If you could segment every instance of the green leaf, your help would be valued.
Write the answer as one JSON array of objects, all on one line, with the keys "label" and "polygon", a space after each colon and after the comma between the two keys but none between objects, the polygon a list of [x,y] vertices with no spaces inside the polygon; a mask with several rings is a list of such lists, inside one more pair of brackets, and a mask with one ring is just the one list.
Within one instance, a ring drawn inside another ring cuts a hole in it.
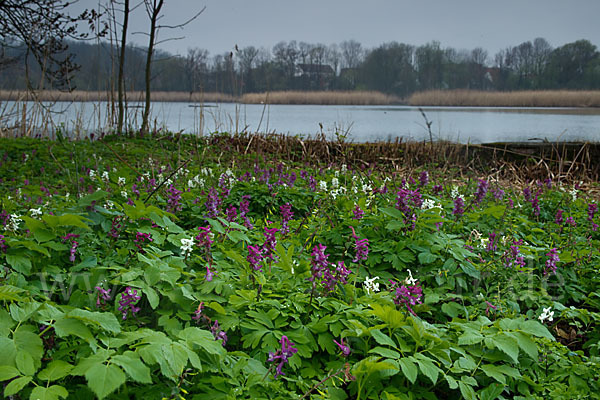
[{"label": "green leaf", "polygon": [[472,263],[468,262],[462,262],[460,265],[461,270],[467,274],[468,275],[476,279],[480,279],[480,271],[476,269],[476,268]]},{"label": "green leaf", "polygon": [[76,265],[71,268],[70,269],[71,272],[76,272],[82,270],[88,270],[92,268],[97,266],[97,258],[94,256],[88,256],[82,261]]},{"label": "green leaf", "polygon": [[429,252],[423,252],[418,255],[418,259],[421,264],[425,265],[433,263],[439,257]]},{"label": "green leaf", "polygon": [[40,308],[42,304],[34,301],[24,303],[20,306],[15,303],[10,304],[9,308],[12,319],[18,322],[25,322]]},{"label": "green leaf", "polygon": [[179,332],[178,337],[186,341],[191,348],[196,345],[203,349],[210,354],[218,355],[222,355],[226,352],[221,343],[221,341],[214,340],[214,337],[211,332],[195,327],[189,327]]},{"label": "green leaf", "polygon": [[458,388],[458,382],[453,377],[449,375],[445,375],[445,378],[449,386],[449,388],[453,390]]},{"label": "green leaf", "polygon": [[378,329],[374,329],[370,331],[371,335],[376,341],[378,344],[391,346],[392,348],[396,348],[396,345],[394,341],[387,335],[383,333]]},{"label": "green leaf", "polygon": [[83,375],[91,368],[98,365],[103,365],[103,362],[107,360],[115,351],[111,351],[103,349],[99,349],[96,353],[88,357],[83,359],[75,366],[71,372],[71,376],[72,375],[78,376]]},{"label": "green leaf", "polygon": [[515,332],[511,334],[517,339],[517,340],[519,346],[530,358],[534,360],[538,360],[538,347],[536,343],[527,335],[521,332]]},{"label": "green leaf", "polygon": [[379,209],[382,213],[396,219],[403,219],[404,217],[403,213],[399,210],[395,208],[389,207],[384,207]]},{"label": "green leaf", "polygon": [[481,370],[489,377],[494,379],[500,383],[504,385],[506,385],[506,378],[504,374],[499,370],[497,366],[489,364],[485,364],[481,366]]},{"label": "green leaf", "polygon": [[37,377],[42,380],[49,381],[54,381],[62,378],[68,375],[74,367],[74,366],[62,360],[56,360],[51,362],[42,370],[38,373]]},{"label": "green leaf", "polygon": [[484,338],[484,336],[479,332],[472,329],[467,328],[463,334],[458,338],[458,344],[462,346],[465,345],[470,345],[480,343]]},{"label": "green leaf", "polygon": [[12,366],[7,365],[3,365],[1,366],[0,367],[0,381],[4,381],[9,380],[17,376],[21,375],[21,374],[18,369]]},{"label": "green leaf", "polygon": [[[18,295],[26,292],[25,290],[11,285],[7,285],[3,284],[0,288],[0,301],[19,301],[17,302],[25,301],[25,298]],[[0,325],[0,332],[2,332],[2,328]]]},{"label": "green leaf", "polygon": [[430,358],[420,353],[416,353],[414,357],[422,373],[430,379],[434,385],[437,383],[438,376],[441,371],[433,362]]},{"label": "green leaf", "polygon": [[150,373],[150,368],[143,363],[137,353],[131,351],[127,351],[120,355],[116,355],[111,358],[111,362],[115,363],[124,369],[124,370],[134,381],[145,384],[152,384],[152,379]]},{"label": "green leaf", "polygon": [[7,384],[4,391],[4,395],[5,397],[12,396],[16,394],[22,390],[30,381],[31,383],[32,377],[30,376],[23,376],[18,378],[17,378]]},{"label": "green leaf", "polygon": [[17,352],[16,359],[15,359],[17,367],[22,373],[24,375],[31,376],[35,373],[36,369],[34,366],[34,361],[32,356],[28,352],[22,351]]},{"label": "green leaf", "polygon": [[504,390],[504,385],[497,383],[495,383],[490,385],[486,388],[478,392],[480,400],[493,400],[497,399]]},{"label": "green leaf", "polygon": [[104,398],[113,392],[126,381],[126,376],[120,368],[114,364],[95,364],[84,373],[89,386],[99,399],[103,399]]},{"label": "green leaf", "polygon": [[6,259],[7,263],[17,272],[21,273],[25,275],[29,275],[32,269],[32,265],[30,259],[26,257],[21,255],[17,255],[7,254]]},{"label": "green leaf", "polygon": [[516,363],[518,363],[519,347],[517,341],[514,337],[510,336],[505,333],[500,333],[491,338],[486,338],[485,342],[488,347],[492,346],[497,348],[509,356]]},{"label": "green leaf", "polygon": [[520,326],[520,330],[531,335],[539,337],[543,337],[554,341],[555,339],[545,326],[539,322],[535,320],[527,320],[522,322]]},{"label": "green leaf", "polygon": [[461,381],[458,382],[458,383],[460,391],[464,399],[471,400],[476,400],[477,398],[474,390],[473,387]]},{"label": "green leaf", "polygon": [[411,383],[414,384],[416,380],[418,373],[417,365],[410,359],[408,358],[401,358],[399,361],[400,367],[402,371],[402,372]]},{"label": "green leaf", "polygon": [[14,333],[13,338],[17,351],[25,351],[29,353],[32,357],[35,364],[39,364],[44,352],[43,344],[41,338],[37,335],[27,330],[25,326],[21,325]]},{"label": "green leaf", "polygon": [[67,398],[69,394],[67,390],[63,386],[54,385],[47,388],[39,386],[36,386],[32,391],[30,396],[30,400],[57,400],[60,398]]},{"label": "green leaf", "polygon": [[53,239],[57,236],[52,231],[47,230],[45,225],[42,221],[26,216],[22,216],[21,219],[25,222],[26,226],[30,231],[38,242],[45,242]]},{"label": "green leaf", "polygon": [[386,348],[378,346],[368,351],[370,352],[368,353],[372,353],[380,355],[387,358],[394,359],[399,359],[402,355],[396,351]]},{"label": "green leaf", "polygon": [[119,333],[121,329],[119,322],[113,313],[105,312],[93,312],[81,309],[75,309],[66,314],[71,318],[75,318],[81,320],[87,324],[99,326],[105,330],[114,333]]},{"label": "green leaf", "polygon": [[54,328],[57,335],[62,338],[72,335],[76,336],[85,340],[89,343],[96,343],[95,339],[90,330],[83,322],[77,319],[71,318],[65,316],[55,321]]}]

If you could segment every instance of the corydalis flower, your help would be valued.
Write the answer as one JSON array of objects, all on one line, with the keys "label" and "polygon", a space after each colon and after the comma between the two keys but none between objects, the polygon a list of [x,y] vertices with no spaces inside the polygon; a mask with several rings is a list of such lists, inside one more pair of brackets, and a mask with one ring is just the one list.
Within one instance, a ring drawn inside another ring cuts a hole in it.
[{"label": "corydalis flower", "polygon": [[206,267],[206,271],[205,280],[209,282],[213,280],[214,276],[215,274],[216,276],[216,271],[213,271],[209,265],[207,265]]},{"label": "corydalis flower", "polygon": [[297,348],[295,348],[293,343],[286,337],[288,336],[283,335],[280,341],[281,347],[276,353],[269,352],[268,362],[275,362],[279,364],[276,367],[275,378],[281,375],[285,375],[282,371],[283,367],[293,355],[297,353]]},{"label": "corydalis flower", "polygon": [[137,290],[130,287],[127,287],[121,296],[121,300],[119,300],[120,307],[117,309],[122,312],[122,319],[126,321],[129,311],[133,317],[134,315],[142,309],[134,305],[142,298],[137,294]]},{"label": "corydalis flower", "polygon": [[372,292],[378,292],[379,290],[379,283],[374,282],[380,277],[376,276],[372,278],[366,277],[363,286],[368,295]]},{"label": "corydalis flower", "polygon": [[96,306],[98,307],[105,306],[107,301],[111,299],[110,295],[111,289],[105,289],[99,286],[94,287],[97,291],[97,299]]},{"label": "corydalis flower", "polygon": [[354,213],[353,219],[358,220],[362,219],[364,216],[364,211],[362,210],[358,204],[356,204],[353,210],[353,215]]},{"label": "corydalis flower", "polygon": [[145,252],[142,248],[142,243],[143,245],[146,241],[151,242],[153,241],[150,234],[148,233],[136,232],[136,237],[134,241],[135,245],[138,249],[141,254],[144,254]]},{"label": "corydalis flower", "polygon": [[463,201],[462,197],[456,197],[454,200],[454,204],[453,215],[459,216],[463,215],[464,211],[464,199]]},{"label": "corydalis flower", "polygon": [[339,348],[342,352],[343,356],[346,357],[350,355],[351,351],[350,347],[345,343],[343,337],[342,339],[341,337],[340,342],[338,342],[334,339],[333,341]]},{"label": "corydalis flower", "polygon": [[225,347],[226,343],[228,340],[228,338],[225,331],[221,330],[219,326],[218,320],[215,320],[215,322],[211,327],[211,332],[216,340],[222,340],[222,346]]},{"label": "corydalis flower", "polygon": [[288,222],[293,218],[294,214],[292,211],[292,207],[290,203],[287,203],[281,206],[280,205],[280,210],[282,219],[282,223],[281,232],[283,236],[289,232]]},{"label": "corydalis flower", "polygon": [[196,321],[198,322],[202,316],[202,311],[204,307],[204,302],[200,302],[199,306],[197,308],[194,312],[194,314],[191,318]]},{"label": "corydalis flower", "polygon": [[422,288],[418,284],[412,285],[399,285],[397,282],[390,280],[391,286],[391,290],[394,296],[393,302],[397,305],[402,304],[406,306],[408,311],[414,315],[416,315],[412,307],[418,304],[421,304],[422,292]]},{"label": "corydalis flower", "polygon": [[6,244],[5,236],[4,235],[0,235],[0,252],[6,253],[8,247]]},{"label": "corydalis flower", "polygon": [[324,253],[326,246],[321,244],[317,244],[313,249],[311,256],[313,257],[311,261],[312,269],[312,274],[309,280],[314,282],[317,278],[321,278],[323,269],[328,267],[329,262],[327,260],[329,255]]},{"label": "corydalis flower", "polygon": [[419,176],[420,186],[426,186],[429,182],[429,175],[427,171],[422,171]]},{"label": "corydalis flower", "polygon": [[195,238],[196,242],[196,246],[200,248],[206,255],[210,254],[211,248],[213,241],[211,237],[212,235],[210,227],[208,225],[204,227],[198,227],[199,233]]},{"label": "corydalis flower", "polygon": [[546,253],[546,257],[548,257],[545,264],[544,275],[546,275],[549,273],[556,274],[557,267],[556,263],[561,261],[560,260],[560,259],[556,248],[554,248],[549,251],[551,252]]},{"label": "corydalis flower", "polygon": [[182,255],[186,258],[190,255],[193,249],[194,241],[193,237],[188,239],[186,238],[182,238],[181,240],[181,244],[180,249],[182,253]]},{"label": "corydalis flower", "polygon": [[544,323],[547,320],[551,322],[553,319],[554,311],[551,311],[551,307],[547,307],[549,308],[543,308],[543,312],[542,313],[538,318],[540,321],[540,322]]},{"label": "corydalis flower", "polygon": [[355,240],[356,253],[355,257],[352,261],[356,263],[361,261],[365,261],[368,259],[369,245],[368,239],[360,239],[360,237],[356,235],[354,228],[351,225],[352,235]]},{"label": "corydalis flower", "polygon": [[180,202],[181,198],[181,191],[178,190],[171,184],[167,190],[167,211],[172,213],[176,213],[182,209]]}]

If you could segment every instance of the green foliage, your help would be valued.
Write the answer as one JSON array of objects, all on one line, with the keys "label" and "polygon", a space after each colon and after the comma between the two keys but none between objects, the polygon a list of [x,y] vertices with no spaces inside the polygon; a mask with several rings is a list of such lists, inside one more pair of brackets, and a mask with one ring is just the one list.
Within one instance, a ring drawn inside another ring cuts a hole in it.
[{"label": "green foliage", "polygon": [[[434,190],[432,184],[407,183],[405,187],[420,193],[429,202],[410,208],[415,217],[397,207],[399,186],[393,186],[385,174],[353,175],[341,169],[306,170],[239,162],[235,168],[211,163],[181,165],[169,151],[130,162],[140,171],[154,171],[155,179],[171,179],[177,195],[165,184],[146,202],[151,174],[139,176],[108,153],[94,154],[89,143],[73,143],[81,163],[96,172],[81,177],[92,193],[83,195],[79,178],[61,182],[51,163],[39,179],[12,155],[0,167],[2,177],[19,169],[30,181],[0,182],[1,215],[0,240],[0,375],[5,397],[56,399],[67,398],[299,398],[479,399],[592,397],[598,391],[600,296],[596,287],[599,233],[593,228],[599,216],[590,216],[588,199],[555,189],[536,187],[539,212],[519,193],[506,193],[502,200],[489,194],[476,204],[474,185],[466,183],[459,190],[466,203],[464,216],[453,215],[452,186]],[[326,276],[313,278],[316,244],[325,245],[329,264],[343,261],[351,275],[326,287]],[[281,365],[274,358],[285,335],[297,351]],[[207,191],[216,187],[221,197],[217,215],[208,216]],[[369,257],[355,262],[358,241],[368,239]],[[258,268],[251,266],[249,246],[260,247],[263,257]],[[557,209],[567,210],[575,224],[555,223]],[[210,251],[201,244],[198,227],[210,228]],[[283,222],[280,208],[289,202],[294,217]],[[414,302],[401,291],[411,287],[423,290]],[[246,222],[241,214],[240,200],[250,195]],[[557,250],[556,274],[548,265],[552,248]],[[274,245],[270,249],[265,228],[276,228]],[[353,218],[356,204],[366,213],[360,220]],[[132,152],[148,143],[131,140]],[[182,210],[171,208],[177,196]],[[31,164],[45,152],[39,147]],[[289,183],[291,171],[297,175],[296,183]],[[192,238],[194,244],[186,251],[185,241]],[[375,195],[372,187],[388,187]],[[330,190],[318,189],[322,180]],[[4,142],[8,147],[22,142]]]}]

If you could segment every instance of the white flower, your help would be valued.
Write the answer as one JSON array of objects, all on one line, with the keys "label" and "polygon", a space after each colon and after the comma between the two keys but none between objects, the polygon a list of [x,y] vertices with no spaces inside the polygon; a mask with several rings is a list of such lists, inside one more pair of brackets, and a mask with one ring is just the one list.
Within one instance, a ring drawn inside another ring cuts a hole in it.
[{"label": "white flower", "polygon": [[334,173],[334,175],[336,178],[339,177],[339,173],[341,173],[337,170],[335,170]]},{"label": "white flower", "polygon": [[482,248],[487,248],[488,242],[489,242],[489,238],[481,238],[480,241],[481,241],[479,247]]},{"label": "white flower", "polygon": [[108,209],[112,209],[114,206],[114,202],[113,202],[110,200],[106,200],[105,208]]},{"label": "white flower", "polygon": [[337,188],[339,186],[339,182],[338,178],[334,177],[333,179],[332,177],[331,183],[331,187],[333,188]]},{"label": "white flower", "polygon": [[341,172],[343,173],[347,172],[347,166],[346,164],[342,164],[341,167]]},{"label": "white flower", "polygon": [[121,191],[121,196],[125,198],[128,198],[128,193],[125,191]]},{"label": "white flower", "polygon": [[574,187],[569,193],[571,194],[572,198],[573,202],[574,201],[578,198],[577,197],[578,190]]},{"label": "white flower", "polygon": [[95,171],[91,169],[89,173],[90,178],[94,178],[95,176]]},{"label": "white flower", "polygon": [[196,185],[195,181],[190,179],[189,181],[188,179],[187,186],[190,188],[194,188]]},{"label": "white flower", "polygon": [[368,184],[363,184],[362,187],[362,191],[366,194],[372,193],[372,186]]},{"label": "white flower", "polygon": [[68,199],[70,197],[70,193],[68,191],[65,195],[65,199]]},{"label": "white flower", "polygon": [[424,209],[431,209],[437,207],[437,206],[434,200],[430,199],[425,199],[422,204],[421,208]]},{"label": "white flower", "polygon": [[322,191],[326,191],[327,189],[327,183],[325,181],[321,180],[320,182],[319,180],[319,189]]},{"label": "white flower", "polygon": [[551,307],[547,307],[549,308],[543,308],[543,312],[542,313],[538,318],[542,323],[546,321],[547,320],[551,322],[553,319],[554,311],[551,311]]},{"label": "white flower", "polygon": [[379,283],[375,283],[375,281],[380,278],[377,276],[370,279],[368,278],[370,277],[366,277],[364,283],[364,289],[366,290],[367,294],[370,294],[372,290],[372,292],[378,292],[379,290]]},{"label": "white flower", "polygon": [[459,191],[458,186],[454,185],[452,188],[451,192],[451,196],[454,200],[455,199],[459,196]]},{"label": "white flower", "polygon": [[180,240],[182,244],[180,247],[180,249],[185,257],[189,256],[193,248],[194,243],[194,239],[192,238],[188,239],[184,238]]},{"label": "white flower", "polygon": [[409,275],[404,281],[404,283],[411,286],[416,284],[417,282],[417,280],[413,278],[412,274],[410,269],[407,269]]},{"label": "white flower", "polygon": [[118,177],[118,185],[121,186],[125,185],[126,181],[127,180],[123,177]]},{"label": "white flower", "polygon": [[482,236],[482,234],[475,229],[474,228],[471,232],[471,236],[473,236],[475,240],[480,240]]},{"label": "white flower", "polygon": [[102,179],[106,181],[110,180],[109,179],[109,175],[107,171],[104,171],[102,174]]},{"label": "white flower", "polygon": [[37,216],[42,215],[41,207],[36,209],[34,208],[30,209],[31,215],[32,217],[36,217]]},{"label": "white flower", "polygon": [[10,219],[6,225],[6,229],[15,232],[18,230],[21,219],[19,215],[17,214],[12,214],[10,215]]}]

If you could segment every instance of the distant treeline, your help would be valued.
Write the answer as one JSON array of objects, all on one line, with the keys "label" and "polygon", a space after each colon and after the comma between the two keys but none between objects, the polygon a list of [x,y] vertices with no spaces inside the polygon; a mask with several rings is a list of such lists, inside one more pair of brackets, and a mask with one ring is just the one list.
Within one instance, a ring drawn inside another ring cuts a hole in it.
[{"label": "distant treeline", "polygon": [[[270,49],[252,47],[236,48],[230,52],[214,55],[200,48],[189,49],[186,56],[173,55],[164,51],[156,52],[154,58],[152,88],[157,91],[202,92],[215,92],[237,97],[243,94],[291,90],[298,91],[344,90],[377,91],[404,98],[417,91],[455,89],[490,90],[501,91],[563,89],[587,90],[600,89],[600,55],[596,46],[587,40],[580,40],[554,48],[542,37],[503,50],[491,57],[485,49],[461,50],[441,47],[438,41],[419,46],[392,42],[367,50],[357,41],[347,41],[329,46],[292,41],[279,43]],[[116,91],[116,74],[119,52],[116,46],[107,43],[69,42],[69,49],[80,67],[71,81],[71,88],[86,91]],[[14,43],[0,43],[0,90],[23,90],[29,85],[51,89],[52,85],[42,78],[42,69],[35,63],[25,64],[25,48]],[[143,68],[145,64],[146,49],[128,45],[125,57],[125,86],[128,91],[144,90]]]}]

